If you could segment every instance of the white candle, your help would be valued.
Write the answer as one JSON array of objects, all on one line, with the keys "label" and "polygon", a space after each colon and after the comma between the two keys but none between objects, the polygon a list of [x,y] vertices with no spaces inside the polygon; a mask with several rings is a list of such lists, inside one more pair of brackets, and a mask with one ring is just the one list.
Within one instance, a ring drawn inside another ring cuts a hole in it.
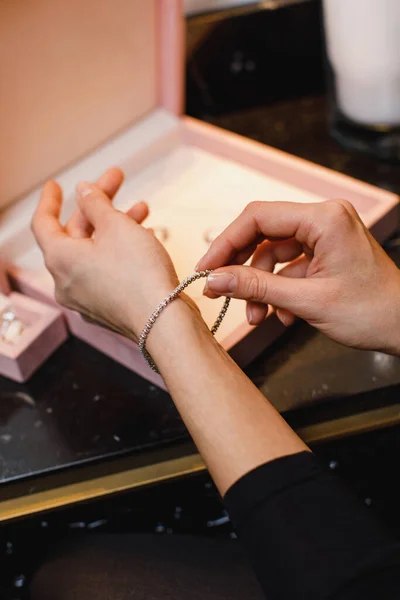
[{"label": "white candle", "polygon": [[358,123],[368,125],[400,125],[400,0],[323,0],[325,26],[328,56],[335,74],[336,88],[338,106],[345,116]]}]

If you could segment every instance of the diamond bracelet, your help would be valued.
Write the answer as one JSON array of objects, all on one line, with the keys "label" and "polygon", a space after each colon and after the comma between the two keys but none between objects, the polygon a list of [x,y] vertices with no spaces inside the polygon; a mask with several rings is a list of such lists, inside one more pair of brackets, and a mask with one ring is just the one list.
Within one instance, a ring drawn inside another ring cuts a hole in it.
[{"label": "diamond bracelet", "polygon": [[[155,373],[159,374],[159,371],[154,361],[149,353],[146,349],[146,342],[151,330],[154,325],[156,320],[167,306],[174,300],[191,284],[195,281],[201,278],[205,278],[212,273],[212,270],[206,270],[197,272],[183,280],[158,306],[148,320],[139,338],[139,349],[142,355],[150,367]],[[230,304],[231,298],[226,297],[222,308],[211,330],[212,335],[215,335],[221,324]]]}]

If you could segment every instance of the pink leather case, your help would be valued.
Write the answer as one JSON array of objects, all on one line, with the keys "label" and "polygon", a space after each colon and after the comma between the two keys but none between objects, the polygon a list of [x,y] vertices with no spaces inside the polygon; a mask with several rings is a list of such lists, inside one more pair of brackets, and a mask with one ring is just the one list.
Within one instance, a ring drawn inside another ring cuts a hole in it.
[{"label": "pink leather case", "polygon": [[[207,247],[205,232],[219,233],[251,200],[287,200],[303,202],[319,202],[331,198],[346,198],[354,204],[366,224],[381,241],[396,228],[397,196],[183,115],[184,65],[184,19],[180,0],[102,0],[96,2],[33,0],[28,5],[22,0],[4,0],[0,5],[0,78],[11,83],[0,97],[0,115],[7,115],[0,141],[0,182],[4,209],[0,226],[0,251],[7,260],[13,283],[25,294],[54,304],[53,285],[29,231],[29,222],[38,198],[38,187],[46,177],[56,174],[65,191],[64,218],[70,214],[74,205],[74,185],[81,179],[93,180],[107,167],[117,164],[126,171],[126,183],[115,205],[123,211],[136,200],[148,200],[151,210],[149,226],[166,228],[168,235],[165,244],[175,262],[180,278],[189,275]],[[247,325],[243,304],[234,301],[216,338],[243,367],[283,331],[273,314],[256,331]],[[115,334],[84,322],[79,315],[64,311],[72,333],[154,383],[163,387],[163,381],[149,369],[139,354],[137,345]],[[210,324],[218,313],[219,304],[202,298],[201,287],[189,290]],[[13,76],[17,68],[25,86]],[[149,314],[156,308],[149,305]]]}]

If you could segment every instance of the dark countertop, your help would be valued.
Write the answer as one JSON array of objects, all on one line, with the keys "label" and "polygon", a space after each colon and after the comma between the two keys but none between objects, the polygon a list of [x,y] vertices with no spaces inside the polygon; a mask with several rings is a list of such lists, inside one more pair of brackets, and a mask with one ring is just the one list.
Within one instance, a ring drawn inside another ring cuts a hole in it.
[{"label": "dark countertop", "polygon": [[263,106],[213,117],[209,115],[208,120],[219,126],[251,138],[316,163],[377,186],[400,194],[400,165],[377,161],[372,157],[349,152],[340,146],[329,134],[329,105],[326,95],[320,94],[281,101],[267,107]]},{"label": "dark countertop", "polygon": [[[0,378],[0,474],[4,495],[9,495],[13,484],[23,487],[28,494],[38,490],[40,474],[63,471],[63,482],[68,482],[76,467],[94,461],[107,470],[112,469],[112,460],[123,455],[132,456],[132,462],[152,462],[154,449],[167,453],[187,452],[188,434],[168,394],[155,387],[78,340],[71,337],[24,386]],[[372,352],[362,352],[345,348],[329,340],[304,323],[297,323],[249,367],[247,374],[280,411],[286,413],[290,423],[303,425],[368,407],[397,403],[400,389],[400,359]],[[327,107],[325,97],[315,90],[302,98],[280,99],[259,108],[246,108],[217,116],[219,111],[198,110],[198,114],[216,124],[315,162],[390,190],[400,193],[400,169],[398,165],[379,163],[368,157],[348,153],[329,137],[327,125]],[[392,256],[400,262],[400,250],[393,244]],[[293,26],[298,28],[298,19],[292,19]]]},{"label": "dark countertop", "polygon": [[138,451],[162,443],[181,438],[186,435],[186,431],[168,394],[162,391],[77,339],[71,337],[26,384],[22,385],[0,378],[0,479],[4,482],[46,471],[83,463],[93,459],[99,460],[134,450]]}]

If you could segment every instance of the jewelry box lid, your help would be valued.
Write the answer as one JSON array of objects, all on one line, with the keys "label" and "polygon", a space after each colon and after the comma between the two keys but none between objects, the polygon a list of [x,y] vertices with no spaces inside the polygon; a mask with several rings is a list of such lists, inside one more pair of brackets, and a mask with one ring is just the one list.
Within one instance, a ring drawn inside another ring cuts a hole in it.
[{"label": "jewelry box lid", "polygon": [[179,116],[182,112],[184,80],[184,20],[181,0],[97,0],[91,3],[74,0],[1,0],[0,8],[0,209],[37,187],[40,183],[81,158],[154,110],[161,107]]}]

